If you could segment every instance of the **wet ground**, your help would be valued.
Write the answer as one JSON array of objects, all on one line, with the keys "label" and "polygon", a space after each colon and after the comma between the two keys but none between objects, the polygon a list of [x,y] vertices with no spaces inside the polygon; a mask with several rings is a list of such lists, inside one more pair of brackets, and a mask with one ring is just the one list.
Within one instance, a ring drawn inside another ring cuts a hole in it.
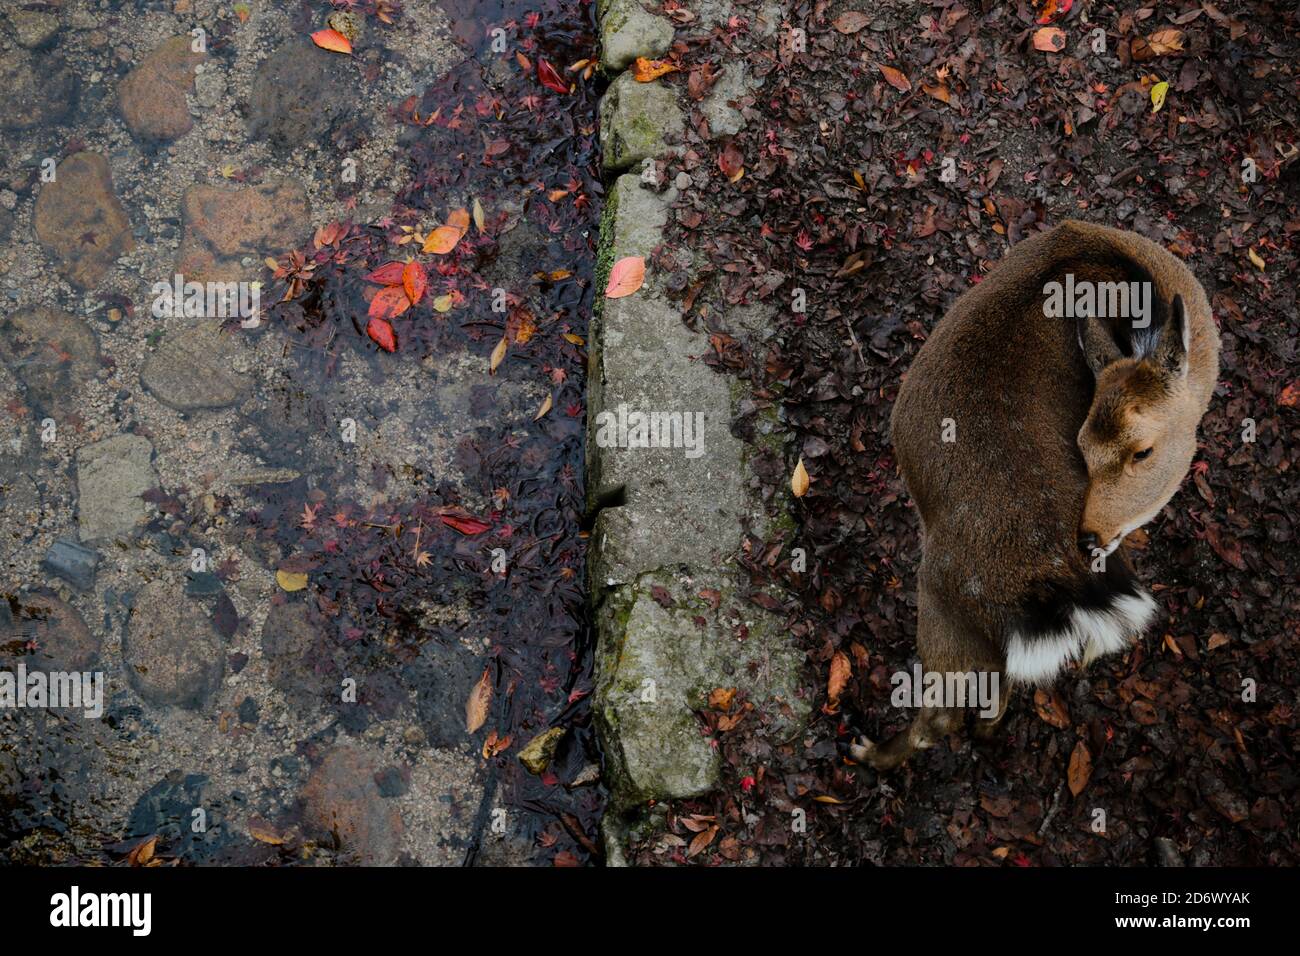
[{"label": "wet ground", "polygon": [[[592,10],[584,3],[375,3],[73,3],[0,22],[0,70],[14,91],[0,154],[0,293],[3,303],[0,433],[0,658],[3,667],[104,673],[104,716],[46,708],[0,708],[0,861],[35,863],[589,863],[604,795],[588,708],[592,643],[583,605],[582,454],[585,337],[601,190],[595,171],[595,79],[569,67],[593,54]],[[157,314],[158,289],[178,274],[198,282],[262,282],[257,320]],[[352,54],[321,50],[307,37],[329,25],[351,39]],[[520,751],[547,732],[555,751],[523,765]]]}]

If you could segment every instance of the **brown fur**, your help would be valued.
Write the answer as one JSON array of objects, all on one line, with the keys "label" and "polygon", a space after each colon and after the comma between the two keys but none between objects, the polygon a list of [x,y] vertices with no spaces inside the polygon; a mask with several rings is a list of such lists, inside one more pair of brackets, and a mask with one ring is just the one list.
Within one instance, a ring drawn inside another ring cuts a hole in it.
[{"label": "brown fur", "polygon": [[[921,518],[923,558],[919,570],[918,646],[924,671],[1003,670],[1007,631],[1025,598],[1045,576],[1087,574],[1089,558],[1078,548],[1080,530],[1096,533],[1103,546],[1139,502],[1145,507],[1174,493],[1195,451],[1195,426],[1207,406],[1217,375],[1218,337],[1205,293],[1191,272],[1172,254],[1136,234],[1071,220],[1016,245],[985,280],[957,300],[918,353],[900,389],[890,422],[898,464]],[[1109,336],[1043,315],[1043,284],[1073,272],[1076,281],[1125,281],[1116,253],[1146,268],[1161,303],[1181,295],[1190,332],[1188,377],[1174,384],[1148,361],[1134,362],[1115,354]],[[853,748],[854,757],[883,769],[895,766],[957,725],[951,709],[923,708],[910,729],[877,748],[865,739]],[[1157,443],[1141,494],[1132,494],[1132,442],[1154,438]],[[942,442],[944,419],[956,422],[956,442]]]}]

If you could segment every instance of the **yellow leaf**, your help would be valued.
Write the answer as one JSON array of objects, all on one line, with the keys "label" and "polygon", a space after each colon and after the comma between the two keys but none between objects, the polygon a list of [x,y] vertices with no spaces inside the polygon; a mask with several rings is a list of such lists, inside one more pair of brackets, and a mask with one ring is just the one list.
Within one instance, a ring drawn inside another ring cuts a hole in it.
[{"label": "yellow leaf", "polygon": [[286,842],[284,837],[280,834],[266,821],[258,817],[251,817],[248,822],[248,832],[256,841],[272,845],[281,845]]},{"label": "yellow leaf", "polygon": [[508,338],[504,335],[491,354],[490,363],[490,374],[494,374],[496,370],[504,358],[508,347]]},{"label": "yellow leaf", "polygon": [[447,294],[436,297],[433,301],[433,305],[436,311],[440,313],[445,313],[451,310],[454,304],[454,296],[450,294]]},{"label": "yellow leaf", "polygon": [[645,83],[650,82],[668,73],[676,71],[678,67],[661,60],[652,60],[642,57],[638,57],[635,62],[634,69],[634,77],[637,82]]},{"label": "yellow leaf", "polygon": [[551,410],[553,403],[552,396],[548,394],[539,409],[533,420],[538,421],[543,417]]},{"label": "yellow leaf", "polygon": [[795,497],[801,498],[807,493],[810,483],[810,477],[805,467],[801,456],[792,475],[791,482],[791,490]]},{"label": "yellow leaf", "polygon": [[490,668],[485,667],[481,677],[472,690],[466,705],[466,721],[467,731],[472,734],[478,730],[486,721],[488,709],[492,698],[493,690],[490,678]]},{"label": "yellow leaf", "polygon": [[472,214],[474,223],[479,233],[483,235],[484,229],[485,213],[479,200],[475,198],[472,205]]},{"label": "yellow leaf", "polygon": [[843,801],[829,795],[820,795],[813,798],[815,801],[821,803],[838,805],[843,804]]},{"label": "yellow leaf", "polygon": [[305,588],[308,581],[308,575],[305,573],[290,572],[279,569],[276,573],[276,580],[280,587],[287,592],[294,592]]},{"label": "yellow leaf", "polygon": [[1266,266],[1265,260],[1252,248],[1248,248],[1248,256],[1250,260],[1260,271],[1264,271]]},{"label": "yellow leaf", "polygon": [[1168,82],[1162,81],[1154,85],[1151,90],[1151,99],[1153,106],[1152,114],[1157,113],[1163,108],[1169,86]]},{"label": "yellow leaf", "polygon": [[462,236],[467,232],[471,221],[470,214],[467,210],[462,207],[452,211],[448,217],[446,225],[459,229]]},{"label": "yellow leaf", "polygon": [[567,341],[577,346],[585,346],[585,340],[581,336],[571,333],[564,333],[563,338]]}]

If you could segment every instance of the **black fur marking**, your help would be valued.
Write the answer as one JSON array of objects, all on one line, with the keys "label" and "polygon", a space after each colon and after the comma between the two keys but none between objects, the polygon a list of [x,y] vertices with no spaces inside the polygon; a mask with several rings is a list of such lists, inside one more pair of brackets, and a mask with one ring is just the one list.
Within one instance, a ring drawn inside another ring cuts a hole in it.
[{"label": "black fur marking", "polygon": [[1117,552],[1105,558],[1104,571],[1095,573],[1084,570],[1071,577],[1041,579],[1032,585],[1013,618],[1011,632],[1020,634],[1026,641],[1058,634],[1068,629],[1075,609],[1096,612],[1109,610],[1118,596],[1138,596],[1141,591],[1139,583],[1128,564]]}]

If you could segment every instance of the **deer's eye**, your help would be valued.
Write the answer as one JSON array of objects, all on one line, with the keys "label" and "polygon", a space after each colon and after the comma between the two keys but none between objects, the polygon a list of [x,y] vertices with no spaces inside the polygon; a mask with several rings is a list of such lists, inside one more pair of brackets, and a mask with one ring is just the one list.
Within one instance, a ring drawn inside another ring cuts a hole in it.
[{"label": "deer's eye", "polygon": [[1142,461],[1148,458],[1153,453],[1153,448],[1148,448],[1143,450],[1138,451],[1133,454],[1133,461]]}]

